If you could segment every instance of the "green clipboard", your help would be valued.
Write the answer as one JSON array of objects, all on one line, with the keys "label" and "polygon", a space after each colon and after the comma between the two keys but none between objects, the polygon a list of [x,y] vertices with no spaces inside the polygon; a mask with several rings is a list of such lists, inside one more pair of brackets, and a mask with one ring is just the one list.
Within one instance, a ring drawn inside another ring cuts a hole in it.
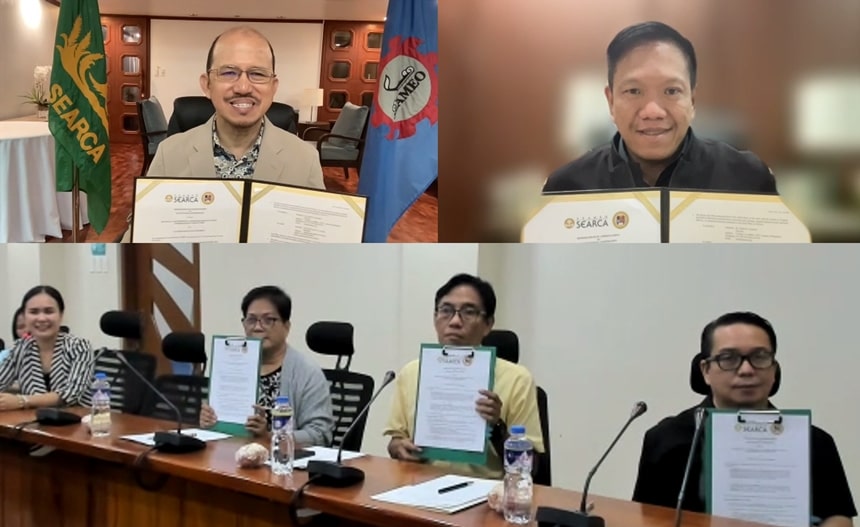
[{"label": "green clipboard", "polygon": [[[421,392],[421,373],[423,366],[423,360],[425,352],[442,355],[449,354],[453,357],[460,355],[467,356],[471,353],[473,357],[479,353],[489,354],[489,385],[485,388],[492,391],[494,383],[496,351],[494,347],[467,347],[445,346],[438,344],[422,344],[419,356],[419,384],[417,389],[415,419],[413,423],[413,429],[417,438],[418,432],[418,423],[417,414],[418,402]],[[427,460],[442,461],[481,465],[486,465],[487,457],[488,441],[485,440],[480,451],[457,450],[434,447],[421,446],[422,450],[421,456]],[[486,431],[486,438],[490,438],[491,428],[487,424]]]},{"label": "green clipboard", "polygon": [[[790,415],[808,417],[810,438],[809,443],[810,452],[808,460],[811,465],[811,450],[812,446],[811,435],[812,420],[811,410],[791,409],[773,409],[765,411],[752,411],[708,409],[708,414],[705,425],[705,453],[703,463],[703,473],[705,488],[705,509],[707,514],[713,515],[713,457],[714,448],[713,435],[713,415],[718,414],[732,414],[737,415],[736,427],[742,426],[744,422],[744,414],[750,414],[773,415],[773,421],[757,421],[758,424],[778,425],[782,423],[781,416]],[[812,488],[810,483],[809,509],[811,519]]]},{"label": "green clipboard", "polygon": [[[210,379],[209,392],[211,395],[211,373],[214,369],[218,358],[216,351],[220,348],[220,342],[227,346],[231,343],[239,343],[239,345],[248,346],[249,343],[256,343],[256,347],[258,351],[257,358],[257,371],[260,371],[262,356],[261,339],[241,336],[232,336],[216,335],[212,337],[212,342],[210,364]],[[238,423],[218,420],[212,429],[216,431],[239,437],[251,437],[251,435],[245,427],[245,422]],[[259,400],[260,392],[260,379],[259,374],[255,376],[256,390],[255,402]]]}]

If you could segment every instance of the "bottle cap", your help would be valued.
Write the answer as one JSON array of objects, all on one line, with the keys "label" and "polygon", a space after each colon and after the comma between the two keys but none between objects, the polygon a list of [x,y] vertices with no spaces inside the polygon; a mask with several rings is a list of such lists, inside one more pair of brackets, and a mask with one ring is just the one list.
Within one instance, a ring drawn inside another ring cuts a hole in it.
[{"label": "bottle cap", "polygon": [[526,431],[525,426],[521,425],[513,425],[511,428],[511,434],[521,435],[525,434]]},{"label": "bottle cap", "polygon": [[290,404],[290,401],[288,396],[278,396],[276,399],[276,404],[279,405],[285,405]]},{"label": "bottle cap", "polygon": [[103,380],[107,378],[106,373],[102,372],[97,372],[95,375],[95,379],[99,380]]}]

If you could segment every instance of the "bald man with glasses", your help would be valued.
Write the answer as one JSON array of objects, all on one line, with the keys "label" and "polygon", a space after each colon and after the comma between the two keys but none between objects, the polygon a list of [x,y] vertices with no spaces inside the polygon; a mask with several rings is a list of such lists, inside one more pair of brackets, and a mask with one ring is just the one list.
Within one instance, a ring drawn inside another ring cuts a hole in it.
[{"label": "bald man with glasses", "polygon": [[[476,394],[475,410],[491,427],[486,465],[440,462],[435,464],[453,473],[499,479],[504,475],[502,460],[503,445],[509,434],[510,425],[524,425],[529,439],[534,445],[538,456],[544,452],[537,400],[536,386],[529,371],[523,366],[496,358],[493,391],[482,390]],[[461,347],[466,346],[478,347],[493,327],[496,299],[492,286],[480,278],[465,273],[452,278],[437,291],[433,318],[439,344]],[[392,458],[407,461],[422,461],[421,449],[413,443],[415,414],[417,397],[419,360],[414,360],[405,366],[398,375],[389,420],[383,433],[390,437],[388,452]],[[534,471],[540,463],[535,462],[533,466]]]},{"label": "bald man with glasses", "polygon": [[[255,437],[267,438],[271,428],[271,410],[277,396],[288,395],[293,411],[293,428],[297,447],[318,446],[330,446],[334,425],[329,384],[319,366],[287,343],[290,328],[291,298],[277,286],[262,286],[251,290],[243,299],[241,306],[243,316],[242,321],[246,337],[261,338],[262,348],[259,397],[257,405],[248,409],[250,414],[245,424],[246,429]],[[214,426],[217,421],[217,410],[204,403],[201,407],[200,426],[206,428]]]},{"label": "bald man with glasses", "polygon": [[[698,405],[672,417],[667,417],[645,434],[633,500],[638,502],[669,507],[676,506],[695,429],[695,414],[700,407],[730,410],[765,410],[775,408],[769,400],[780,366],[776,358],[777,341],[775,331],[768,321],[755,313],[736,312],[725,314],[708,324],[702,332],[698,364],[701,374],[711,393]],[[825,527],[850,527],[857,513],[842,462],[833,437],[819,427],[811,426],[811,469],[812,517],[809,524]],[[696,512],[705,512],[705,489],[702,463],[703,453],[694,458],[682,509]]]},{"label": "bald man with glasses", "polygon": [[201,90],[212,102],[216,112],[205,124],[166,139],[160,144],[148,171],[147,176],[194,178],[250,179],[325,190],[322,170],[316,149],[296,136],[273,125],[266,116],[280,83],[275,70],[275,57],[270,43],[260,32],[249,27],[237,27],[224,32],[213,41],[207,57],[206,70],[199,78]]}]

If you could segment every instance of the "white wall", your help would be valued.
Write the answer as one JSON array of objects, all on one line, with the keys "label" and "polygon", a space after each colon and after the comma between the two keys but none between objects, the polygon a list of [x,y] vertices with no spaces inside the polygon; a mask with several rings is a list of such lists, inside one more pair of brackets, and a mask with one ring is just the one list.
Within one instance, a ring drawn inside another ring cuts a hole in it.
[{"label": "white wall", "polygon": [[[205,72],[207,54],[212,41],[221,33],[238,24],[227,22],[153,19],[150,32],[151,94],[157,97],[163,106],[167,120],[171,117],[175,97],[202,94],[199,84],[199,75]],[[255,22],[246,24],[263,33],[271,42],[276,57],[276,72],[280,81],[274,100],[289,104],[306,117],[311,109],[303,107],[303,89],[319,87],[323,29],[322,23],[263,23]]]},{"label": "white wall", "polygon": [[[53,47],[59,8],[41,0],[0,0],[0,62],[3,72],[3,81],[0,85],[0,120],[27,115],[35,115],[37,109],[32,105],[19,96],[29,93],[33,86],[33,72],[35,67],[53,64]],[[23,13],[33,13],[26,17]],[[32,22],[32,26],[27,23]]]},{"label": "white wall", "polygon": [[856,246],[590,246],[510,245],[496,247],[505,260],[503,280],[496,281],[500,304],[497,327],[515,330],[520,335],[521,359],[548,393],[551,423],[554,484],[580,490],[587,473],[620,428],[636,400],[647,401],[649,412],[632,425],[591,484],[593,493],[628,499],[632,493],[643,433],[663,417],[675,414],[701,400],[688,385],[690,360],[698,350],[700,332],[707,322],[728,311],[753,310],[772,321],[778,336],[778,357],[784,369],[782,387],[773,401],[780,408],[811,408],[814,423],[834,435],[854,491],[860,492],[860,426],[855,412],[845,405],[860,399],[856,376],[860,361],[856,349],[857,304],[860,297],[860,248]]}]

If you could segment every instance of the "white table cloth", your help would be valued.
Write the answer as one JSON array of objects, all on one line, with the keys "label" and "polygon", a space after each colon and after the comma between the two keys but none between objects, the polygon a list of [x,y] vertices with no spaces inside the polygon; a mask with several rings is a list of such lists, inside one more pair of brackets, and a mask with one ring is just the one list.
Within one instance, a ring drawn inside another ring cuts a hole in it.
[{"label": "white table cloth", "polygon": [[[0,121],[0,243],[45,241],[45,236],[62,237],[62,229],[72,230],[73,217],[71,192],[57,193],[56,188],[54,142],[46,121]],[[86,194],[80,192],[80,227],[88,223]]]}]

